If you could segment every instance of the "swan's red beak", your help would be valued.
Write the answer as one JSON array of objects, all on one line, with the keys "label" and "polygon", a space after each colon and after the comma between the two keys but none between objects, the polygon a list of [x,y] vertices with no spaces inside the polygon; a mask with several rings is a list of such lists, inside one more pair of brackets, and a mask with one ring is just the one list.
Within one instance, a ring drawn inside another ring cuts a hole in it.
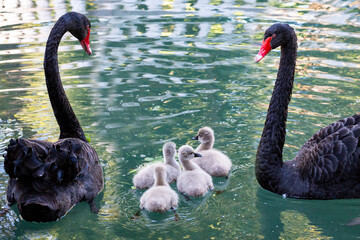
[{"label": "swan's red beak", "polygon": [[272,38],[273,37],[268,37],[267,39],[263,40],[262,45],[258,53],[255,57],[254,61],[257,62],[258,62],[263,58],[272,50],[270,42]]},{"label": "swan's red beak", "polygon": [[81,45],[85,51],[88,55],[91,55],[92,53],[90,46],[89,40],[90,34],[90,28],[88,28],[88,33],[86,37],[81,41],[80,42]]}]

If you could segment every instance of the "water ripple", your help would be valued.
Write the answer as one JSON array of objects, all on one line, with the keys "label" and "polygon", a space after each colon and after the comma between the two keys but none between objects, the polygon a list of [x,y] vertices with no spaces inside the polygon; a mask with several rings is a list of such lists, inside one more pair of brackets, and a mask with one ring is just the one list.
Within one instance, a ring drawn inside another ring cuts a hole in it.
[{"label": "water ripple", "polygon": [[178,116],[184,115],[191,114],[198,112],[200,112],[200,110],[186,110],[188,111],[179,112],[181,113],[171,114],[163,115],[155,117],[144,116],[140,116],[136,117],[136,119],[141,121],[150,120],[160,120],[174,118]]}]

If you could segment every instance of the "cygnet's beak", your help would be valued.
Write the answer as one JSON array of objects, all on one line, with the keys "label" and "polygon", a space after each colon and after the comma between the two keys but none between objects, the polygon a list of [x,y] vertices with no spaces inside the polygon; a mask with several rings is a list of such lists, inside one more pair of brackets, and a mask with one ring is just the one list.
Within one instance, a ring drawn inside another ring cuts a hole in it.
[{"label": "cygnet's beak", "polygon": [[192,137],[191,140],[198,140],[198,136],[194,136],[196,137]]},{"label": "cygnet's beak", "polygon": [[202,157],[202,155],[198,153],[194,153],[194,157]]}]

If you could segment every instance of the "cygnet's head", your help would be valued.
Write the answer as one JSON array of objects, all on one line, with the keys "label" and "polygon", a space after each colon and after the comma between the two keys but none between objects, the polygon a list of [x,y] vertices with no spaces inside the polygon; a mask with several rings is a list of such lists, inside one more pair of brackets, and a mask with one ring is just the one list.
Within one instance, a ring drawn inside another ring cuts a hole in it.
[{"label": "cygnet's head", "polygon": [[183,145],[185,146],[180,147],[179,152],[179,158],[181,162],[188,161],[194,158],[195,157],[203,157],[200,154],[196,153],[192,147],[188,145]]},{"label": "cygnet's head", "polygon": [[166,167],[162,165],[158,166],[157,166],[154,171],[155,185],[164,185],[166,182]]},{"label": "cygnet's head", "polygon": [[176,154],[176,144],[172,142],[168,142],[163,145],[163,153],[164,159],[174,159]]},{"label": "cygnet's head", "polygon": [[214,135],[214,131],[209,127],[204,127],[200,129],[199,130],[197,136],[196,136],[191,139],[196,140],[197,140],[201,143],[210,143],[214,142],[215,138]]}]

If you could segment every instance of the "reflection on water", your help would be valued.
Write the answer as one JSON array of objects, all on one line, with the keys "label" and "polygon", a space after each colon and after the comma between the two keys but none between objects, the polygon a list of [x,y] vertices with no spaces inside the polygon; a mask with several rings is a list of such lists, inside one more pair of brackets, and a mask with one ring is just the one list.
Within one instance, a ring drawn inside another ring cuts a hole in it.
[{"label": "reflection on water", "polygon": [[[92,24],[91,44],[94,54],[89,57],[84,54],[80,45],[70,34],[65,35],[59,49],[59,60],[62,78],[67,94],[80,121],[102,161],[107,186],[97,200],[101,209],[98,215],[91,214],[86,204],[78,204],[62,219],[53,223],[41,224],[29,223],[21,220],[15,208],[0,211],[0,238],[31,239],[165,238],[170,239],[295,239],[349,239],[359,235],[359,229],[344,225],[360,215],[356,210],[359,200],[323,201],[312,201],[285,199],[260,189],[254,177],[254,160],[279,60],[279,51],[275,50],[259,64],[253,63],[253,57],[258,51],[264,30],[273,23],[279,21],[291,24],[298,34],[299,46],[297,69],[293,99],[289,107],[288,129],[284,155],[285,159],[291,159],[306,140],[318,129],[342,117],[358,112],[359,102],[360,26],[358,1],[303,2],[289,1],[257,1],[137,0],[126,1],[72,0],[68,1],[24,0],[19,1],[1,0],[0,19],[0,155],[11,138],[24,137],[55,140],[59,133],[46,92],[42,67],[43,54],[47,37],[54,22],[67,11],[87,12]],[[161,158],[161,149],[164,142],[171,140],[179,146],[183,144],[197,145],[191,138],[199,128],[206,125],[213,127],[216,134],[215,146],[230,156],[234,164],[230,180],[214,179],[217,190],[227,190],[221,194],[209,193],[205,197],[188,201],[182,198],[177,212],[180,220],[175,221],[172,213],[161,215],[143,213],[133,221],[142,191],[132,189],[132,170],[149,159]],[[5,192],[7,176],[0,167],[0,204],[6,206]]]}]

